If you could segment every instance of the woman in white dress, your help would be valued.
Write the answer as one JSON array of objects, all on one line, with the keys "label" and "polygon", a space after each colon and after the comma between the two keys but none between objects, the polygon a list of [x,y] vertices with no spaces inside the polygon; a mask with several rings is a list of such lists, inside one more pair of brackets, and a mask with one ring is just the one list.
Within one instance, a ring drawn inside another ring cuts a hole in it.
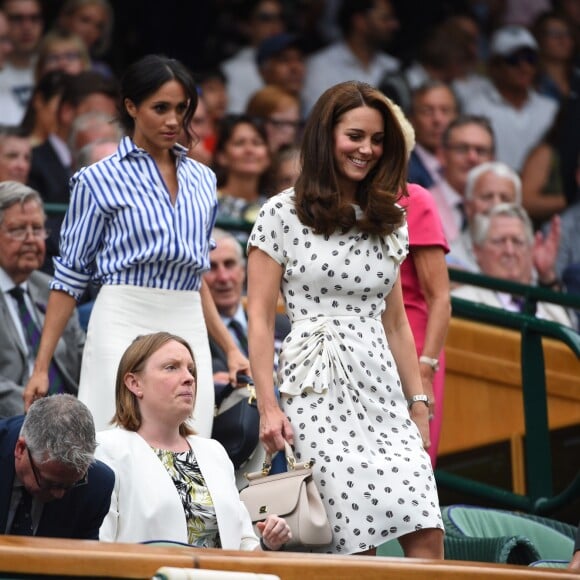
[{"label": "woman in white dress", "polygon": [[[313,471],[333,529],[333,542],[320,551],[349,554],[358,553],[374,554],[377,546],[397,537],[408,557],[443,558],[443,531],[434,476],[425,448],[429,446],[428,399],[423,392],[413,340],[403,305],[399,269],[409,249],[404,212],[396,202],[405,190],[407,158],[413,144],[413,131],[398,109],[378,91],[365,83],[347,82],[332,87],[321,96],[307,121],[302,146],[302,171],[294,189],[284,191],[264,204],[249,241],[249,330],[250,360],[258,395],[262,441],[269,452],[283,448],[284,439],[294,444],[297,458],[315,460]],[[272,384],[273,326],[280,289],[293,327],[281,348],[279,372],[280,405],[275,397]]]}]

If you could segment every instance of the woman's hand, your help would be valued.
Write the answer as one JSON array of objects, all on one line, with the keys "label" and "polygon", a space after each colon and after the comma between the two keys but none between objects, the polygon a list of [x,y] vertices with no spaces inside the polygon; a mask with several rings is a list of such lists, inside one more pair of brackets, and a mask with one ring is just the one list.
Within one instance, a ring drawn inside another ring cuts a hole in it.
[{"label": "woman's hand", "polygon": [[23,392],[24,406],[25,413],[35,400],[43,397],[47,395],[49,388],[49,380],[48,373],[36,371],[34,371],[29,379]]},{"label": "woman's hand", "polygon": [[292,534],[290,528],[284,519],[276,515],[268,515],[265,520],[257,523],[256,525],[262,536],[262,542],[266,547],[268,549],[273,551],[281,549],[292,537]]},{"label": "woman's hand", "polygon": [[292,445],[294,440],[293,437],[293,430],[288,419],[281,409],[277,406],[273,406],[266,409],[260,409],[260,439],[267,453],[272,454],[279,450],[283,450],[285,441]]},{"label": "woman's hand", "polygon": [[410,409],[410,415],[412,420],[414,421],[418,428],[422,438],[424,448],[427,449],[430,447],[429,418],[430,409],[426,405],[421,402],[415,402]]}]

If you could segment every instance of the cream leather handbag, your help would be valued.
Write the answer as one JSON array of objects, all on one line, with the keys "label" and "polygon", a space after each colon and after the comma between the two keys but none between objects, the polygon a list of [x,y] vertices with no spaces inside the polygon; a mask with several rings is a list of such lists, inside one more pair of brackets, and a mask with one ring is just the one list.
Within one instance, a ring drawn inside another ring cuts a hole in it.
[{"label": "cream leather handbag", "polygon": [[262,471],[246,474],[250,484],[240,492],[240,497],[247,507],[253,523],[263,520],[269,514],[274,514],[284,518],[291,528],[292,538],[285,547],[289,548],[301,546],[322,546],[332,543],[332,531],[319,492],[313,479],[310,461],[297,464],[291,446],[286,442],[287,472],[269,476],[271,465],[271,457],[267,456]]}]

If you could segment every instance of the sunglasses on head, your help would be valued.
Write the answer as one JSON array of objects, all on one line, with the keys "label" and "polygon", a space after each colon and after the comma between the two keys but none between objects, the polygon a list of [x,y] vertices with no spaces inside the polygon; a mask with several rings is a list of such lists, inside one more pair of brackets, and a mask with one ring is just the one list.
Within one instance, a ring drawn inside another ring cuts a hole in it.
[{"label": "sunglasses on head", "polygon": [[509,55],[504,57],[503,60],[507,65],[512,66],[518,66],[524,62],[531,65],[536,65],[538,61],[538,56],[536,52],[532,50],[524,49],[526,50],[521,50]]}]

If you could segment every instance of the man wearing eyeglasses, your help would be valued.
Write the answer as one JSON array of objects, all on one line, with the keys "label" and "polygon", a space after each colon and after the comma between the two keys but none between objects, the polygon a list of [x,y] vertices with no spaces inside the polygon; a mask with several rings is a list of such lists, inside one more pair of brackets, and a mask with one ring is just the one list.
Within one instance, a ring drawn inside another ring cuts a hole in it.
[{"label": "man wearing eyeglasses", "polygon": [[34,68],[38,47],[44,28],[44,24],[41,4],[39,0],[3,0],[0,5],[4,12],[9,23],[8,36],[12,46],[12,50],[3,69],[0,73],[0,123],[15,125],[19,124],[24,114],[34,86]]},{"label": "man wearing eyeglasses", "polygon": [[96,445],[93,417],[87,407],[73,396],[65,394],[44,398],[33,403],[26,415],[0,421],[0,534],[23,535],[83,539],[98,539],[99,528],[110,507],[110,501],[115,479],[111,468],[93,458]]},{"label": "man wearing eyeglasses", "polygon": [[[48,232],[45,228],[45,216],[40,195],[34,190],[23,184],[11,181],[0,182],[0,419],[22,414],[24,410],[22,395],[32,369],[44,320],[44,315],[48,298],[50,277],[38,270],[44,261],[45,253],[45,242]],[[77,393],[82,352],[85,338],[75,313],[68,323],[55,353],[51,366],[51,393]]]},{"label": "man wearing eyeglasses", "polygon": [[538,46],[530,32],[523,27],[509,26],[497,30],[491,38],[490,49],[489,71],[492,82],[481,90],[479,94],[465,103],[465,112],[489,117],[495,133],[497,146],[496,158],[506,163],[516,171],[520,172],[527,155],[539,142],[552,125],[557,109],[555,101],[539,94],[533,89],[538,59]]},{"label": "man wearing eyeglasses", "polygon": [[[533,261],[534,235],[531,221],[525,209],[516,203],[500,203],[489,210],[488,214],[480,213],[474,216],[471,230],[473,249],[480,273],[488,276],[528,285],[533,285]],[[475,286],[463,285],[452,290],[452,296],[513,312],[523,312],[524,304],[522,297]],[[559,323],[573,328],[573,322],[565,309],[560,306],[545,302],[538,302],[535,315],[538,318]]]}]

